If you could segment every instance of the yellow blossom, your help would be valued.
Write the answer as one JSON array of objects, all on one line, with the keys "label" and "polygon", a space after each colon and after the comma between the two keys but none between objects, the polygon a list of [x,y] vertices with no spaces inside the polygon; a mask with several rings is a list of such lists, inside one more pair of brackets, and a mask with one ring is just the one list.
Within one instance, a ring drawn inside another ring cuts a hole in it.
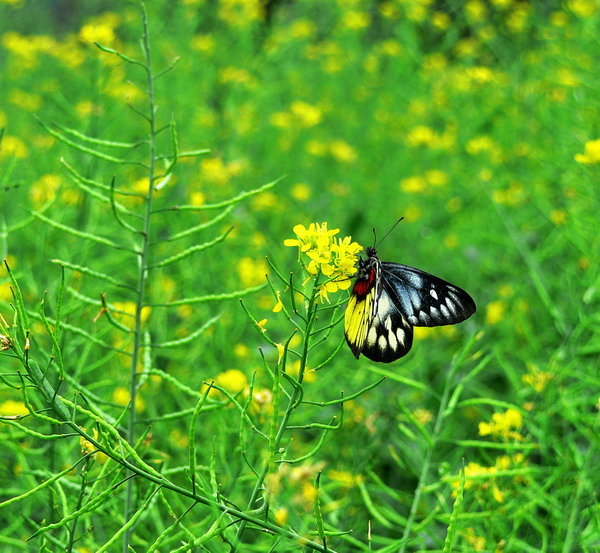
[{"label": "yellow blossom", "polygon": [[213,36],[208,34],[198,35],[194,36],[191,40],[191,47],[194,49],[207,54],[212,54],[215,49],[215,40]]},{"label": "yellow blossom", "polygon": [[240,280],[244,286],[248,287],[257,285],[265,282],[265,276],[268,272],[268,267],[264,259],[255,259],[247,256],[241,258],[238,262],[236,268]]},{"label": "yellow blossom", "polygon": [[106,46],[112,46],[115,40],[115,36],[114,29],[107,25],[103,24],[86,24],[80,29],[78,37],[83,43],[99,43]]},{"label": "yellow blossom", "polygon": [[407,144],[410,146],[427,146],[432,147],[439,143],[440,138],[438,134],[431,128],[427,126],[418,126],[409,130],[406,139]]},{"label": "yellow blossom", "polygon": [[486,308],[486,314],[485,319],[487,324],[492,325],[496,324],[502,320],[506,306],[505,302],[498,300],[489,303]]},{"label": "yellow blossom", "polygon": [[403,179],[400,183],[400,186],[403,191],[407,193],[424,193],[428,190],[427,183],[426,179],[421,176],[412,176]]},{"label": "yellow blossom", "polygon": [[260,0],[219,0],[218,5],[218,17],[229,25],[234,28],[241,28],[250,26],[253,22],[258,21],[264,18],[264,3]]},{"label": "yellow blossom", "polygon": [[[91,453],[96,450],[96,446],[91,442],[87,440],[84,436],[80,436],[80,446],[82,455],[86,454]],[[97,442],[98,438],[98,431],[95,427],[92,430],[92,436]],[[85,431],[85,428],[82,429]]]},{"label": "yellow blossom", "polygon": [[275,521],[279,526],[283,526],[286,524],[288,517],[288,509],[285,507],[279,507],[274,510],[273,515]]},{"label": "yellow blossom", "polygon": [[310,198],[311,194],[311,188],[307,184],[303,183],[299,183],[292,186],[291,193],[294,198],[299,201],[306,201]]},{"label": "yellow blossom", "polygon": [[427,182],[433,186],[443,186],[447,184],[448,178],[447,174],[443,171],[438,169],[432,169],[425,172],[425,178]]},{"label": "yellow blossom", "polygon": [[584,154],[575,154],[575,161],[586,164],[595,164],[600,163],[600,139],[595,139],[586,143],[584,149]]},{"label": "yellow blossom", "polygon": [[563,210],[561,210],[555,209],[557,210],[552,210],[550,214],[550,219],[555,226],[561,226],[565,224],[566,223],[567,215]]},{"label": "yellow blossom", "polygon": [[516,440],[521,442],[525,438],[517,431],[521,429],[523,423],[523,419],[521,414],[517,409],[509,408],[505,413],[493,413],[491,422],[479,422],[479,434],[482,436],[495,436],[506,442]]},{"label": "yellow blossom", "polygon": [[61,185],[61,177],[55,174],[44,174],[37,181],[32,184],[29,191],[29,195],[32,202],[35,206],[42,206],[55,198],[57,192]]},{"label": "yellow blossom", "polygon": [[28,415],[29,411],[25,405],[22,401],[7,400],[0,404],[0,416],[13,417]]},{"label": "yellow blossom", "polygon": [[539,368],[532,364],[528,364],[528,373],[523,375],[521,378],[524,383],[532,387],[537,393],[541,393],[547,386],[550,381],[554,378],[554,374],[550,372],[539,370]]},{"label": "yellow blossom", "polygon": [[327,145],[323,142],[315,139],[311,139],[313,140],[308,141],[305,146],[305,150],[311,155],[318,157],[324,157],[327,153]]},{"label": "yellow blossom", "polygon": [[342,23],[343,27],[352,30],[360,30],[368,27],[370,23],[370,17],[368,13],[363,11],[351,10],[347,10],[343,15],[342,19]]},{"label": "yellow blossom", "polygon": [[431,23],[437,28],[443,31],[447,30],[451,24],[451,20],[447,13],[438,11],[437,11],[432,14]]},{"label": "yellow blossom", "polygon": [[255,83],[255,79],[246,69],[233,67],[234,66],[227,66],[219,71],[219,81],[224,84],[230,83],[234,84],[245,85],[249,87],[253,86]]},{"label": "yellow blossom", "polygon": [[233,351],[236,356],[243,359],[248,357],[250,353],[250,349],[249,348],[246,344],[239,343],[234,346],[234,347]]},{"label": "yellow blossom", "polygon": [[364,481],[364,477],[359,474],[354,474],[350,472],[332,469],[327,472],[327,477],[331,480],[340,483],[343,487],[347,488],[354,487],[358,485]]},{"label": "yellow blossom", "polygon": [[277,291],[277,300],[276,304],[273,308],[272,311],[276,313],[281,311],[283,308],[283,304],[281,299],[281,295],[280,291]]},{"label": "yellow blossom", "polygon": [[322,111],[316,106],[300,101],[294,101],[290,107],[290,111],[294,118],[294,120],[299,126],[307,128],[314,126],[321,122],[322,118]]},{"label": "yellow blossom", "polygon": [[346,142],[342,140],[335,140],[331,142],[329,149],[331,154],[337,161],[345,163],[351,163],[355,162],[358,156],[356,152],[353,147]]},{"label": "yellow blossom", "polygon": [[424,425],[428,423],[433,419],[433,415],[431,411],[421,408],[413,410],[412,414],[415,419],[419,424]]},{"label": "yellow blossom", "polygon": [[299,248],[299,256],[305,254],[309,260],[306,269],[310,275],[323,274],[330,279],[321,286],[320,295],[322,299],[328,300],[328,294],[350,288],[350,279],[355,273],[356,256],[362,248],[358,243],[352,242],[351,237],[334,238],[340,229],[328,229],[327,223],[311,223],[308,229],[302,225],[296,225],[293,229],[297,239],[286,239],[283,245]]},{"label": "yellow blossom", "polygon": [[233,394],[236,394],[244,390],[248,385],[248,380],[246,376],[242,371],[235,369],[231,369],[218,374],[214,380],[216,384]]},{"label": "yellow blossom", "polygon": [[597,3],[593,0],[567,0],[567,7],[576,15],[581,18],[588,18],[592,16],[599,9]]},{"label": "yellow blossom", "polygon": [[28,157],[28,150],[23,140],[17,137],[5,134],[2,138],[2,140],[0,143],[0,158],[5,157],[13,156],[18,159],[22,159]]},{"label": "yellow blossom", "polygon": [[476,552],[480,552],[485,550],[485,544],[486,542],[485,537],[476,535],[474,530],[472,527],[468,527],[465,534],[465,539],[467,543],[472,549],[472,550]]}]

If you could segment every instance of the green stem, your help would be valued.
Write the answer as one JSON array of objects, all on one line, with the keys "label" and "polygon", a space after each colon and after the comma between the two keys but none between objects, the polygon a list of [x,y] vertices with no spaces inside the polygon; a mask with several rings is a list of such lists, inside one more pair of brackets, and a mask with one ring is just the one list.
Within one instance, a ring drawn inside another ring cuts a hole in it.
[{"label": "green stem", "polygon": [[[316,303],[319,287],[318,279],[320,275],[317,275],[307,309],[307,321],[304,333],[303,347],[297,381],[299,385],[294,388],[273,443],[273,448],[270,454],[270,458],[261,471],[250,496],[248,503],[247,509],[252,510],[262,488],[265,480],[273,463],[273,458],[279,448],[288,425],[289,420],[294,410],[298,405],[301,398],[302,390],[301,386],[306,368],[309,350],[311,334],[312,329],[316,320]],[[239,527],[230,551],[230,553],[235,553],[246,527],[248,521],[242,520]]]},{"label": "green stem", "polygon": [[407,546],[420,502],[421,496],[427,480],[429,476],[429,472],[434,449],[442,429],[442,425],[445,419],[447,406],[449,401],[451,386],[455,375],[461,363],[462,357],[460,357],[451,367],[445,382],[443,393],[441,398],[435,423],[431,438],[431,443],[428,449],[423,465],[411,507],[410,513],[405,526],[400,547],[397,553],[404,553]]},{"label": "green stem", "polygon": [[[148,119],[149,127],[149,145],[148,189],[143,227],[136,302],[134,340],[131,363],[130,376],[130,401],[128,427],[128,441],[135,444],[136,405],[137,387],[138,382],[137,369],[143,336],[142,321],[142,310],[144,306],[146,281],[148,274],[148,267],[151,226],[151,218],[153,207],[153,194],[156,152],[156,133],[154,87],[154,77],[152,72],[151,53],[149,38],[148,20],[145,5],[141,1],[143,25],[143,48],[145,59],[144,68],[146,72],[149,113]],[[130,479],[127,483],[125,499],[124,518],[127,524],[133,509],[133,503],[134,479]],[[123,553],[128,553],[131,536],[131,527],[123,534]]]}]

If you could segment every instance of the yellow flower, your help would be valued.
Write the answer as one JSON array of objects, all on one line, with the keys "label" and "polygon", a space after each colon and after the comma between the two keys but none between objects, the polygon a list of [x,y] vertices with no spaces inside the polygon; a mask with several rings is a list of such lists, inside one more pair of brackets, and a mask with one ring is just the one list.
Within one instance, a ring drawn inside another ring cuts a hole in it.
[{"label": "yellow flower", "polygon": [[55,197],[57,191],[61,185],[61,179],[58,175],[52,174],[45,174],[38,179],[30,188],[29,195],[32,202],[35,206],[40,206],[47,203]]},{"label": "yellow flower", "polygon": [[2,138],[2,140],[0,143],[0,158],[3,157],[13,156],[18,159],[22,159],[28,157],[28,151],[24,141],[17,137],[5,134]]},{"label": "yellow flower", "polygon": [[326,221],[322,224],[311,223],[308,229],[302,225],[296,225],[293,229],[297,239],[285,239],[284,245],[299,248],[299,255],[305,254],[310,260],[306,268],[310,275],[321,273],[330,279],[320,287],[320,296],[327,301],[329,293],[334,293],[341,289],[344,290],[350,287],[350,278],[355,274],[356,256],[362,248],[358,243],[352,241],[351,237],[334,238],[340,229],[328,229]]},{"label": "yellow flower", "polygon": [[495,436],[506,442],[514,440],[521,441],[525,438],[517,431],[521,429],[523,423],[523,419],[521,414],[517,409],[509,408],[505,413],[493,413],[491,422],[479,422],[479,434],[482,436]]},{"label": "yellow flower", "polygon": [[427,182],[424,177],[420,176],[412,176],[404,179],[400,182],[400,186],[403,191],[407,193],[423,193],[427,191]]},{"label": "yellow flower", "polygon": [[218,5],[218,17],[232,27],[237,28],[247,27],[256,21],[261,20],[264,16],[264,3],[260,0],[219,0]]},{"label": "yellow flower", "polygon": [[433,415],[431,411],[421,408],[413,410],[412,414],[415,419],[420,425],[425,425],[433,419]]},{"label": "yellow flower", "polygon": [[265,276],[268,272],[268,267],[266,263],[263,259],[257,260],[250,257],[242,257],[238,262],[236,269],[239,277],[243,285],[248,287],[257,285],[265,282]]},{"label": "yellow flower", "polygon": [[29,411],[25,405],[22,401],[6,400],[0,406],[0,416],[4,416],[13,417],[27,415],[29,414]]},{"label": "yellow flower", "polygon": [[566,213],[562,210],[555,209],[557,210],[552,210],[550,214],[550,219],[555,226],[561,226],[565,224],[567,217]]},{"label": "yellow flower", "polygon": [[213,36],[208,34],[203,35],[198,35],[194,36],[191,40],[191,47],[196,50],[209,54],[212,54],[215,48],[215,40]]},{"label": "yellow flower", "polygon": [[194,192],[190,193],[190,205],[196,206],[200,206],[205,204],[206,202],[206,197],[204,193],[202,192]]},{"label": "yellow flower", "polygon": [[277,300],[276,304],[273,308],[272,311],[276,313],[281,311],[283,307],[283,304],[281,299],[281,295],[280,291],[277,291],[276,296],[277,294]]},{"label": "yellow flower", "polygon": [[260,321],[257,322],[257,324],[262,331],[265,332],[266,332],[266,325],[268,321],[269,320],[265,318]]},{"label": "yellow flower", "polygon": [[115,40],[115,36],[114,29],[105,24],[86,24],[80,29],[78,37],[82,42],[89,43],[99,43],[106,46],[112,46]]},{"label": "yellow flower", "polygon": [[434,26],[440,30],[444,31],[448,29],[452,23],[450,18],[447,13],[437,11],[433,13],[431,18],[431,22]]},{"label": "yellow flower", "polygon": [[250,87],[254,85],[255,81],[251,74],[246,69],[229,66],[219,70],[219,82],[225,84],[230,83],[249,86]]},{"label": "yellow flower", "polygon": [[311,195],[311,190],[309,186],[304,183],[298,183],[291,188],[291,193],[294,198],[299,201],[305,201],[309,199]]},{"label": "yellow flower", "polygon": [[506,306],[505,302],[498,300],[499,301],[494,301],[488,304],[486,308],[486,314],[485,319],[487,324],[492,325],[496,324],[502,320]]},{"label": "yellow flower", "polygon": [[473,551],[478,552],[484,551],[486,542],[485,537],[476,535],[474,530],[472,527],[468,527],[465,534],[465,539],[468,545],[472,547]]},{"label": "yellow flower", "polygon": [[368,13],[361,11],[351,10],[347,10],[344,14],[342,18],[342,23],[343,27],[352,30],[360,30],[365,28],[369,26],[370,22],[370,17]]},{"label": "yellow flower", "polygon": [[576,15],[581,18],[587,18],[592,16],[598,9],[597,3],[592,0],[568,0],[567,3],[568,8]]},{"label": "yellow flower", "polygon": [[554,378],[554,374],[550,372],[544,371],[539,370],[538,367],[532,364],[528,364],[528,373],[522,376],[521,378],[524,383],[530,386],[538,393],[542,392],[547,386],[550,381]]},{"label": "yellow flower", "polygon": [[[94,444],[86,439],[85,437],[81,436],[80,439],[80,444],[82,456],[86,454],[91,453],[97,449]],[[92,436],[97,442],[98,438],[98,432],[95,427],[92,431]],[[82,429],[85,431],[85,428]]]},{"label": "yellow flower", "polygon": [[284,526],[286,524],[288,517],[288,509],[285,507],[279,507],[275,509],[273,514],[275,522],[280,526]]},{"label": "yellow flower", "polygon": [[243,391],[248,385],[248,380],[246,376],[242,371],[235,369],[232,369],[225,371],[216,376],[215,381],[216,384],[233,394]]},{"label": "yellow flower", "polygon": [[438,139],[437,133],[431,128],[426,126],[417,126],[409,131],[406,139],[408,146],[432,146]]},{"label": "yellow flower", "polygon": [[[131,301],[122,302],[117,301],[113,303],[115,309],[112,313],[115,318],[122,319],[123,324],[124,324],[132,329],[135,323],[136,303]],[[142,324],[145,324],[148,320],[152,310],[151,306],[146,306],[142,308],[140,315]]]},{"label": "yellow flower", "polygon": [[343,487],[347,488],[354,487],[360,484],[364,479],[363,475],[358,474],[354,474],[350,472],[331,469],[328,471],[327,475],[330,480],[340,483]]},{"label": "yellow flower", "polygon": [[329,149],[331,154],[337,161],[345,163],[353,163],[357,158],[357,154],[355,150],[349,144],[342,140],[334,140],[330,145]]},{"label": "yellow flower", "polygon": [[595,164],[600,163],[600,139],[595,140],[589,141],[585,144],[584,154],[575,154],[575,161],[586,164]]},{"label": "yellow flower", "polygon": [[311,155],[318,157],[324,157],[327,153],[327,145],[319,140],[313,139],[308,141],[305,146],[305,150]]},{"label": "yellow flower", "polygon": [[294,121],[300,126],[305,128],[314,126],[321,122],[322,118],[322,111],[317,107],[305,102],[297,101],[291,104],[290,109],[291,114],[294,116]]}]

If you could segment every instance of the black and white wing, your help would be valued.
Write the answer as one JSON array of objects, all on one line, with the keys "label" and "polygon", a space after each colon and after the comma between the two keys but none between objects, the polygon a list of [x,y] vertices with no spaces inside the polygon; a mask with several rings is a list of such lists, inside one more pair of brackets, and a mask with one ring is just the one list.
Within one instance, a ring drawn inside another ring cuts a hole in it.
[{"label": "black and white wing", "polygon": [[362,348],[360,353],[373,361],[389,363],[407,354],[412,345],[413,337],[412,325],[408,323],[399,308],[399,304],[395,303],[384,281],[377,305],[377,311],[368,326]]},{"label": "black and white wing", "polygon": [[415,268],[393,262],[382,262],[382,275],[384,286],[389,295],[389,303],[395,304],[409,325],[418,326],[435,326],[455,324],[465,320],[473,314],[476,310],[475,302],[466,291],[435,276]]}]

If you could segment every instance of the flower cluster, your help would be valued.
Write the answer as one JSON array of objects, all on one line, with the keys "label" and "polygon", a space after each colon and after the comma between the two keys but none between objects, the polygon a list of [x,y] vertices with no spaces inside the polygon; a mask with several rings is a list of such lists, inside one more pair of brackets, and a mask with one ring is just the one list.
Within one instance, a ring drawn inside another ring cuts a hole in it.
[{"label": "flower cluster", "polygon": [[493,413],[491,422],[479,422],[479,434],[482,436],[495,436],[506,442],[514,440],[519,441],[523,441],[524,437],[519,431],[523,424],[523,419],[521,413],[515,409],[510,408],[504,413]]},{"label": "flower cluster", "polygon": [[295,226],[293,230],[297,238],[284,240],[284,245],[299,248],[299,255],[305,254],[310,260],[305,267],[308,273],[313,276],[322,274],[329,279],[322,285],[319,293],[322,298],[328,300],[328,293],[334,293],[340,290],[345,290],[350,287],[351,279],[356,272],[355,267],[358,253],[363,248],[357,243],[352,241],[351,237],[335,238],[335,235],[339,233],[339,229],[328,229],[327,222],[320,223],[311,223],[308,228],[300,224]]},{"label": "flower cluster", "polygon": [[[517,469],[527,465],[527,461],[521,452],[511,456],[505,455],[498,457],[493,466],[484,466],[474,462],[469,462],[465,467],[465,489],[473,489],[477,490],[477,495],[483,495],[491,492],[491,495],[496,502],[501,503],[505,502],[506,496],[516,484],[525,482],[522,477],[517,476],[512,479],[513,485],[509,484],[509,479],[505,478],[504,483],[504,490],[499,486],[498,479],[509,476],[505,473],[513,469]],[[457,495],[460,484],[460,480],[457,478],[451,482],[453,496]]]}]

